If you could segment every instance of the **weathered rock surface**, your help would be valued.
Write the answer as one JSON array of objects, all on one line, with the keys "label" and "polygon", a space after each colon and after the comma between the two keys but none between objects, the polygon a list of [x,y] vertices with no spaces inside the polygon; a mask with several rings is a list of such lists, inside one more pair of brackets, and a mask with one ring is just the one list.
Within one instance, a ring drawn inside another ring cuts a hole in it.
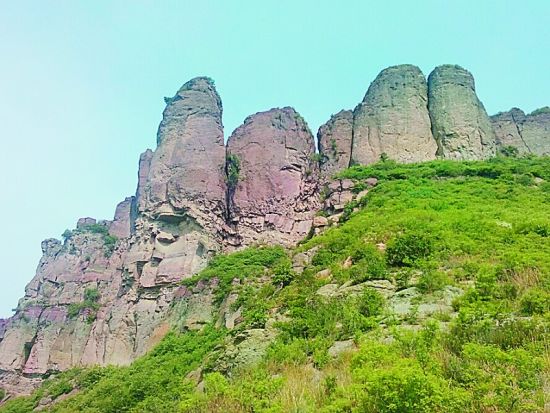
[{"label": "weathered rock surface", "polygon": [[241,243],[247,245],[253,242],[263,242],[292,244],[303,238],[310,230],[314,214],[319,206],[317,186],[318,182],[318,166],[314,159],[315,150],[314,139],[305,121],[294,109],[287,107],[258,113],[247,118],[244,123],[234,131],[228,141],[228,157],[238,163],[238,178],[229,192],[230,216],[242,240]]},{"label": "weathered rock surface", "polygon": [[349,167],[351,158],[351,151],[353,131],[353,112],[348,110],[343,110],[332,116],[328,122],[321,126],[317,134],[319,154],[321,155],[321,171],[323,175],[329,177],[335,173]]},{"label": "weathered rock surface", "polygon": [[519,154],[530,153],[542,156],[550,154],[550,108],[542,108],[532,114],[526,115],[521,109],[513,108],[510,111],[497,114],[491,117],[491,121],[495,131],[497,147],[501,148],[508,146],[512,146],[518,149]]},{"label": "weathered rock surface", "polygon": [[[136,197],[128,197],[117,206],[112,222],[83,217],[63,242],[52,238],[42,242],[43,253],[34,278],[30,281],[13,317],[0,321],[0,386],[12,394],[28,393],[40,382],[43,375],[81,365],[128,364],[156,344],[171,329],[199,329],[212,321],[232,329],[242,321],[241,309],[233,307],[238,297],[230,295],[220,307],[215,302],[218,279],[198,282],[192,289],[179,283],[200,271],[214,254],[257,243],[293,245],[314,229],[316,233],[337,223],[349,201],[360,201],[377,182],[376,178],[365,179],[358,188],[350,179],[333,180],[328,178],[354,160],[363,164],[377,161],[382,153],[404,163],[434,158],[435,150],[427,110],[425,78],[417,67],[406,65],[387,69],[378,76],[353,115],[347,110],[337,114],[319,130],[319,150],[325,161],[320,166],[316,159],[314,139],[302,117],[291,108],[274,109],[250,116],[230,137],[226,148],[223,143],[222,104],[211,80],[199,77],[188,82],[167,103],[158,132],[156,150],[146,150],[140,157]],[[442,157],[457,159],[478,159],[494,154],[494,135],[482,105],[476,97],[471,75],[462,69],[444,65],[430,74],[429,105]],[[318,291],[320,297],[357,295],[365,288],[374,288],[388,298],[394,313],[406,317],[449,311],[451,299],[461,292],[447,288],[431,302],[416,303],[414,290],[397,293],[390,281],[378,280],[356,285],[327,284]],[[549,110],[526,115],[516,110],[493,117],[499,145],[514,145],[529,153],[548,154]],[[264,328],[246,330],[227,348],[225,362],[228,368],[257,362],[277,333],[269,320]],[[316,248],[293,256],[293,268],[300,273],[311,260]],[[326,196],[323,207],[329,216],[314,218],[320,207],[321,185]],[[320,276],[330,280],[330,271]],[[343,265],[352,265],[351,256]]]},{"label": "weathered rock surface", "polygon": [[126,238],[130,236],[134,227],[135,213],[135,197],[128,197],[117,205],[113,221],[109,224],[109,234],[118,238]]},{"label": "weathered rock surface", "polygon": [[411,65],[398,65],[383,70],[371,84],[362,102],[354,111],[352,155],[352,163],[367,164],[378,162],[383,152],[391,159],[401,162],[417,162],[435,159],[437,145],[432,135],[429,116],[426,79],[418,67]]},{"label": "weathered rock surface", "polygon": [[[207,78],[196,78],[183,85],[177,93],[167,104],[157,134],[157,148],[148,162],[149,153],[144,154],[140,162],[140,183],[138,187],[138,202],[139,212],[146,216],[166,221],[177,221],[183,216],[191,216],[201,226],[214,233],[216,224],[219,224],[219,219],[212,219],[224,216],[225,181],[224,183],[225,152],[222,121],[222,104],[211,80]],[[142,177],[147,171],[147,178],[142,181]]]},{"label": "weathered rock surface", "polygon": [[471,73],[459,66],[453,65],[443,65],[434,69],[428,77],[428,104],[432,127],[432,131],[438,145],[438,155],[446,159],[467,160],[485,159],[494,156],[496,152],[495,135],[489,118],[482,104],[476,95],[474,79]]}]

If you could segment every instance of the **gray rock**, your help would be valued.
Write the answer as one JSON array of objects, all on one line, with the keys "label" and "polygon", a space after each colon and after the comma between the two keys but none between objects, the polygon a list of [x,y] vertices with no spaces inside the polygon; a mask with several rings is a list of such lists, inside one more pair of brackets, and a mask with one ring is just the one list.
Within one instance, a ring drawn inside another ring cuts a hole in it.
[{"label": "gray rock", "polygon": [[512,108],[510,111],[497,114],[491,117],[491,121],[495,131],[497,147],[501,148],[507,146],[512,146],[518,149],[519,154],[530,153],[541,156],[550,155],[550,108],[542,108],[529,115],[525,115],[523,111],[517,108]]},{"label": "gray rock", "polygon": [[433,133],[438,145],[438,155],[446,159],[468,160],[485,159],[496,155],[495,135],[491,123],[483,105],[476,95],[474,79],[471,73],[459,66],[453,65],[443,65],[434,69],[428,77],[428,104]]},{"label": "gray rock", "polygon": [[400,162],[417,162],[435,159],[437,146],[432,134],[429,117],[426,79],[418,67],[411,65],[400,65],[384,69],[371,84],[361,104],[354,109],[353,138],[351,163],[368,164],[379,161],[383,152],[390,158]]}]

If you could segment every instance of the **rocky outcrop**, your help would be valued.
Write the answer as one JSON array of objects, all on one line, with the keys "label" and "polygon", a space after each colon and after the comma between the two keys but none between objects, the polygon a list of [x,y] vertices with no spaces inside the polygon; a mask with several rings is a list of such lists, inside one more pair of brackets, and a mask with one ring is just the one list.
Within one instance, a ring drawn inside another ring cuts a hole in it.
[{"label": "rocky outcrop", "polygon": [[125,200],[119,203],[116,208],[114,218],[109,227],[109,234],[118,238],[125,238],[130,237],[134,227],[135,215],[135,197],[127,197]]},{"label": "rocky outcrop", "polygon": [[428,111],[427,87],[425,77],[417,66],[409,65],[398,65],[383,70],[371,84],[362,102],[354,111],[352,155],[352,163],[367,164],[378,162],[383,154],[399,162],[417,162],[435,159],[437,146],[432,136]]},{"label": "rocky outcrop", "polygon": [[491,121],[495,132],[497,147],[502,148],[509,146],[517,148],[520,154],[529,153],[540,155],[550,155],[550,108],[546,107],[535,111],[527,116],[521,109],[513,108],[509,111],[500,113],[491,117]]},{"label": "rocky outcrop", "polygon": [[349,167],[351,158],[351,151],[353,131],[353,112],[348,110],[343,110],[332,116],[328,122],[321,126],[317,134],[319,153],[321,157],[320,162],[321,171],[324,176],[329,177],[335,173]]},{"label": "rocky outcrop", "polygon": [[305,121],[294,109],[287,107],[258,113],[247,118],[244,123],[234,131],[228,141],[227,150],[229,163],[228,180],[229,184],[228,199],[230,207],[230,219],[241,239],[241,244],[248,245],[253,242],[262,242],[292,244],[303,238],[310,230],[313,217],[319,205],[317,189],[318,165],[314,158],[315,149],[314,139]]},{"label": "rocky outcrop", "polygon": [[474,80],[472,74],[458,65],[443,65],[434,69],[428,78],[428,104],[433,133],[438,145],[438,155],[446,159],[467,160],[485,159],[494,156],[496,152],[495,136],[491,123],[483,106],[476,94]]},{"label": "rocky outcrop", "polygon": [[[147,150],[140,156],[137,193],[118,204],[112,221],[81,218],[73,231],[64,232],[64,241],[45,239],[36,275],[28,285],[13,317],[0,321],[0,386],[10,393],[28,393],[46,374],[82,365],[128,364],[151,348],[171,329],[197,329],[217,319],[232,329],[243,316],[228,298],[218,309],[215,302],[218,279],[198,282],[193,289],[180,283],[203,269],[214,254],[258,243],[293,245],[309,234],[324,232],[352,210],[348,206],[359,205],[378,180],[369,178],[356,187],[351,180],[330,178],[333,174],[355,162],[366,164],[378,161],[382,153],[402,163],[434,159],[437,144],[431,133],[438,139],[440,156],[455,159],[478,159],[493,155],[495,143],[491,125],[476,94],[470,73],[455,66],[441,66],[430,75],[428,93],[424,77],[417,67],[406,65],[385,69],[372,84],[356,112],[340,111],[319,129],[319,155],[315,154],[314,138],[302,117],[293,108],[274,109],[249,116],[223,146],[222,104],[211,79],[200,77],[187,82],[167,104],[158,130],[156,150]],[[526,116],[519,109],[493,117],[499,146],[515,145],[523,152],[548,154],[549,111],[542,110]],[[244,337],[253,357],[262,352],[269,337],[263,328]],[[296,255],[294,267],[299,273],[311,257],[305,253]],[[234,345],[236,359],[243,350],[242,346]],[[314,215],[323,206],[328,217]],[[330,277],[330,272],[317,275]],[[321,186],[324,199],[320,201]]]},{"label": "rocky outcrop", "polygon": [[149,162],[147,152],[142,157],[140,175],[147,173],[147,177],[138,185],[138,207],[141,214],[151,218],[165,220],[179,220],[183,215],[190,216],[201,226],[215,234],[216,217],[223,217],[225,205],[224,200],[226,188],[224,179],[225,153],[222,119],[222,104],[211,79],[200,77],[192,80],[183,85],[174,97],[168,100],[157,134],[157,147]]}]

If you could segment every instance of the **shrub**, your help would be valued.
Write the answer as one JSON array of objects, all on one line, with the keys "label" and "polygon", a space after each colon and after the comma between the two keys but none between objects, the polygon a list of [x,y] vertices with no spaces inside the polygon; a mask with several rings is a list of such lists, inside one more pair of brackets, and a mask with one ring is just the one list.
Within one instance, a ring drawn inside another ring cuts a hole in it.
[{"label": "shrub", "polygon": [[518,148],[510,145],[509,146],[505,146],[500,148],[499,151],[503,156],[508,157],[512,157],[514,158],[518,156],[519,152]]},{"label": "shrub", "polygon": [[427,271],[422,274],[417,285],[421,292],[426,293],[431,293],[444,288],[450,281],[448,275],[441,271]]},{"label": "shrub", "polygon": [[240,161],[237,155],[233,154],[228,154],[226,162],[226,177],[228,186],[230,190],[234,190],[238,182],[240,171]]},{"label": "shrub", "polygon": [[401,266],[412,266],[417,260],[428,257],[433,253],[434,245],[432,238],[423,233],[404,233],[406,234],[399,235],[388,244],[386,252],[387,261],[390,265]]},{"label": "shrub", "polygon": [[529,316],[539,314],[543,314],[550,311],[550,294],[549,292],[539,288],[533,288],[524,294],[520,301],[520,308],[522,313]]},{"label": "shrub", "polygon": [[367,317],[372,317],[379,316],[382,312],[384,308],[385,301],[383,296],[379,292],[372,288],[366,288],[359,298],[358,304],[358,308],[361,314]]}]

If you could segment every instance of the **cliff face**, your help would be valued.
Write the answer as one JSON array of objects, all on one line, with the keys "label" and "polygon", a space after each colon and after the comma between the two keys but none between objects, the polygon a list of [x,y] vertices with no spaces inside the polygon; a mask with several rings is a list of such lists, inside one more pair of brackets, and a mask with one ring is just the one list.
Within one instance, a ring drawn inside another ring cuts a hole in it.
[{"label": "cliff face", "polygon": [[187,82],[167,103],[158,132],[156,150],[147,150],[140,156],[137,191],[117,205],[113,221],[79,220],[76,229],[65,233],[63,242],[51,238],[42,243],[43,257],[12,318],[0,321],[0,386],[13,393],[27,393],[45,374],[82,365],[127,364],[156,344],[170,328],[196,329],[213,320],[215,279],[189,290],[179,283],[200,271],[214,254],[258,243],[294,245],[317,227],[325,225],[323,217],[313,218],[321,206],[321,192],[328,195],[324,205],[337,213],[353,197],[345,181],[331,180],[332,175],[354,163],[366,164],[378,161],[383,154],[402,163],[434,159],[437,149],[442,157],[457,159],[481,159],[495,154],[495,146],[515,146],[522,152],[549,154],[550,113],[544,110],[527,116],[517,109],[488,118],[476,95],[471,74],[453,65],[436,68],[427,82],[418,68],[407,64],[382,70],[355,111],[340,111],[318,130],[319,155],[315,153],[315,141],[304,119],[292,108],[273,109],[250,116],[224,143],[221,100],[211,79],[200,77]]},{"label": "cliff face", "polygon": [[542,156],[545,155],[550,155],[550,108],[546,107],[533,112],[532,114],[527,115],[520,109],[514,108],[507,112],[500,113],[491,117],[491,121],[496,135],[496,142],[498,147],[502,147],[511,146],[517,148],[520,154],[530,153]]},{"label": "cliff face", "polygon": [[243,124],[229,137],[227,151],[233,168],[238,169],[233,187],[228,195],[232,220],[245,246],[255,242],[294,244],[307,235],[311,227],[313,216],[319,207],[317,186],[318,174],[318,163],[314,160],[315,150],[314,139],[305,121],[293,108],[286,108],[258,113],[247,118]]},{"label": "cliff face", "polygon": [[491,123],[483,106],[476,94],[473,76],[467,71],[459,66],[453,65],[444,65],[436,68],[428,77],[428,104],[432,125],[432,130],[439,147],[438,154],[444,158],[450,159],[465,160],[485,159],[494,156],[496,152],[495,136]]},{"label": "cliff face", "polygon": [[432,136],[428,111],[428,101],[426,79],[418,67],[410,65],[400,65],[383,70],[370,86],[362,102],[354,111],[352,158],[353,163],[364,164],[378,162],[383,152],[390,158],[400,162],[417,162],[434,159],[437,148],[436,143]]}]

